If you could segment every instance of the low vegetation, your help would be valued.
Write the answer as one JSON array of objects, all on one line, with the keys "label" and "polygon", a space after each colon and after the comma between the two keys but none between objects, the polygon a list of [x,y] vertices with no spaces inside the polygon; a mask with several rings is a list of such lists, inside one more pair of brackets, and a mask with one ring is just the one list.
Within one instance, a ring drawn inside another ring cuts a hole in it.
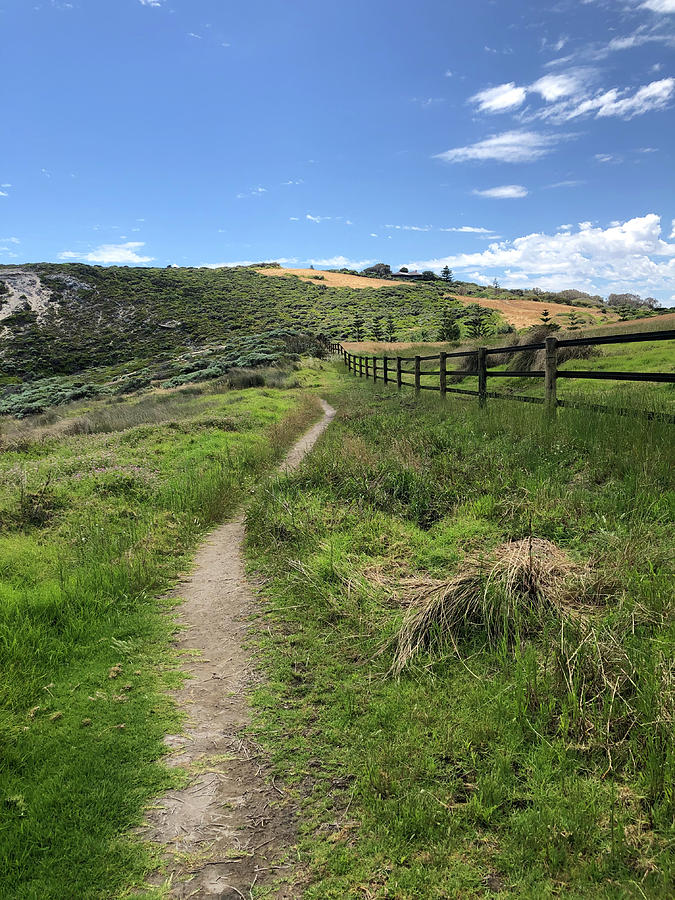
[{"label": "low vegetation", "polygon": [[672,537],[674,513],[672,426],[562,410],[553,426],[531,406],[492,402],[482,411],[471,401],[402,392],[349,378],[340,371],[323,393],[338,410],[337,421],[300,471],[263,486],[248,514],[249,554],[264,579],[264,614],[258,636],[270,681],[256,693],[257,735],[270,750],[277,771],[302,797],[308,900],[359,896],[392,900],[454,896],[655,898],[672,896],[675,759],[672,740],[675,699]]},{"label": "low vegetation", "polygon": [[185,777],[179,770],[160,767],[165,734],[180,727],[178,715],[163,692],[178,680],[177,661],[170,652],[173,619],[166,615],[175,601],[157,598],[189,564],[194,548],[207,529],[231,513],[299,432],[321,413],[317,400],[298,390],[246,390],[193,386],[180,391],[154,393],[113,403],[89,399],[34,419],[4,423],[4,449],[0,462],[0,896],[10,898],[121,897],[153,867],[153,854],[129,830],[140,822],[148,798]]}]

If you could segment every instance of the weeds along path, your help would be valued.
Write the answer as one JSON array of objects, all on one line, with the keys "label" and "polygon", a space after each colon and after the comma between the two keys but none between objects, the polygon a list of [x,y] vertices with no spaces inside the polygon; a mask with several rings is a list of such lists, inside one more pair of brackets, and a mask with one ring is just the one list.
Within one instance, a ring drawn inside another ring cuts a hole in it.
[{"label": "weeds along path", "polygon": [[[166,739],[173,749],[168,765],[185,768],[193,775],[187,788],[172,791],[155,803],[141,836],[164,846],[170,873],[155,877],[155,884],[170,884],[170,896],[181,898],[232,900],[251,897],[252,887],[276,881],[284,868],[273,868],[276,859],[295,842],[295,811],[282,789],[265,777],[265,763],[258,750],[242,732],[251,720],[247,694],[257,681],[253,655],[246,647],[247,621],[257,602],[246,579],[243,559],[244,517],[242,512],[234,520],[213,531],[196,556],[194,573],[177,587],[175,594],[182,598],[178,620],[183,627],[176,644],[188,661],[184,667],[189,677],[174,698],[189,717],[185,733]],[[292,448],[279,470],[284,473],[297,467],[331,421],[336,412],[322,400],[324,415]],[[295,896],[286,887],[266,896],[289,898]]]}]

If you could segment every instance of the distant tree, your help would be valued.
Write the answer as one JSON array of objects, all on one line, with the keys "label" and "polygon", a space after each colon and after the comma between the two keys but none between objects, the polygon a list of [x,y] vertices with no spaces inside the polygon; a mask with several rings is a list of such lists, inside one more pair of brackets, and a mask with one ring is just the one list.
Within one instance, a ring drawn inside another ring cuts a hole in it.
[{"label": "distant tree", "polygon": [[627,305],[623,305],[618,309],[620,321],[626,321],[632,318],[634,313],[634,309]]},{"label": "distant tree", "polygon": [[386,336],[388,341],[391,342],[395,341],[396,339],[395,327],[393,317],[390,312],[387,317],[386,324]]},{"label": "distant tree", "polygon": [[453,273],[451,269],[446,265],[445,265],[441,272],[442,279],[448,283],[453,283]]},{"label": "distant tree", "polygon": [[460,336],[460,329],[456,319],[456,312],[449,307],[445,307],[442,314],[440,327],[438,333],[438,341],[444,341],[451,342],[459,340]]},{"label": "distant tree", "polygon": [[548,310],[546,307],[542,312],[540,317],[540,321],[545,325],[550,325],[552,320]]},{"label": "distant tree", "polygon": [[436,280],[436,275],[433,271],[429,270],[424,270],[421,274],[423,279],[428,281],[432,281]]},{"label": "distant tree", "polygon": [[569,324],[568,326],[570,330],[578,330],[582,321],[574,310],[570,315],[569,320]]},{"label": "distant tree", "polygon": [[645,305],[645,301],[637,294],[629,293],[617,294],[611,293],[607,300],[607,305],[619,309],[622,307],[626,307],[636,309]]},{"label": "distant tree", "polygon": [[410,270],[406,267],[404,266],[399,269],[400,274],[401,273],[408,273],[409,271]]},{"label": "distant tree", "polygon": [[499,289],[500,286],[497,278],[495,277],[493,281],[492,286],[495,289]]},{"label": "distant tree", "polygon": [[388,264],[378,263],[362,270],[362,274],[367,275],[372,275],[382,277],[391,275],[391,268]]},{"label": "distant tree", "polygon": [[382,316],[376,316],[373,320],[372,329],[371,329],[374,340],[379,342],[382,341],[383,335],[382,320]]},{"label": "distant tree", "polygon": [[356,338],[359,343],[362,339],[362,335],[363,333],[364,321],[358,312],[354,318],[353,326]]}]

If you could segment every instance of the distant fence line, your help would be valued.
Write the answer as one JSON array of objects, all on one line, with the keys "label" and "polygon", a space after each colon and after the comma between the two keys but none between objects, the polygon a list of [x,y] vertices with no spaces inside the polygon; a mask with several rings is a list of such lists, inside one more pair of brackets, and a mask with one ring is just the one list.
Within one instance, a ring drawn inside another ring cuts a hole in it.
[{"label": "distant fence line", "polygon": [[[571,370],[558,369],[558,347],[589,346],[671,340],[675,339],[675,329],[658,332],[634,333],[583,338],[559,339],[551,335],[542,342],[496,348],[480,347],[474,350],[445,352],[430,356],[398,357],[360,355],[352,354],[340,343],[333,342],[328,345],[331,352],[342,356],[345,365],[350,373],[385,383],[395,383],[398,389],[406,386],[413,387],[416,393],[422,390],[438,391],[442,397],[449,393],[478,397],[479,405],[484,407],[488,399],[505,399],[544,405],[547,414],[554,415],[558,407],[578,408],[657,420],[675,424],[675,414],[618,408],[590,402],[559,399],[557,395],[557,379],[564,378],[599,380],[616,380],[657,383],[675,383],[675,373],[648,373]],[[487,367],[488,356],[545,350],[544,370],[498,371]],[[544,379],[544,397],[510,394],[487,390],[488,377],[528,377]],[[473,390],[448,386],[448,376],[478,377],[478,390]],[[447,359],[473,356],[474,362],[471,370],[465,371],[447,369]],[[438,361],[438,370],[422,371],[421,362]],[[438,384],[421,384],[421,377],[439,375]],[[414,381],[403,380],[405,374],[414,376]],[[413,362],[413,369],[403,368],[406,362]]]}]

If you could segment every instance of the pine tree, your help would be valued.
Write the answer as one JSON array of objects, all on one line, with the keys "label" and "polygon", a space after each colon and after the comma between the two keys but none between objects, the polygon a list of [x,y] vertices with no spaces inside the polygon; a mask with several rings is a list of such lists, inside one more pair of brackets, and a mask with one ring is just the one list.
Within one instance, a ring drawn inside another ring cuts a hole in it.
[{"label": "pine tree", "polygon": [[569,320],[569,330],[578,330],[580,326],[581,321],[576,312],[577,311],[573,311],[570,315]]},{"label": "pine tree", "polygon": [[460,329],[456,319],[456,313],[448,307],[445,307],[442,314],[441,322],[438,334],[438,340],[450,342],[459,340],[460,336]]},{"label": "pine tree", "polygon": [[371,329],[374,340],[379,342],[382,341],[383,334],[382,329],[382,316],[376,316],[373,320],[372,329]]},{"label": "pine tree", "polygon": [[396,340],[395,327],[393,317],[390,312],[387,317],[386,324],[386,333],[387,339],[390,343]]},{"label": "pine tree", "polygon": [[449,283],[453,283],[453,273],[451,269],[446,265],[441,271],[441,275],[442,279]]},{"label": "pine tree", "polygon": [[362,339],[362,336],[364,324],[362,317],[357,313],[354,319],[353,326],[356,335],[356,339],[359,343]]},{"label": "pine tree", "polygon": [[549,313],[548,309],[545,308],[542,313],[540,317],[541,323],[548,326],[551,322],[551,317]]}]

